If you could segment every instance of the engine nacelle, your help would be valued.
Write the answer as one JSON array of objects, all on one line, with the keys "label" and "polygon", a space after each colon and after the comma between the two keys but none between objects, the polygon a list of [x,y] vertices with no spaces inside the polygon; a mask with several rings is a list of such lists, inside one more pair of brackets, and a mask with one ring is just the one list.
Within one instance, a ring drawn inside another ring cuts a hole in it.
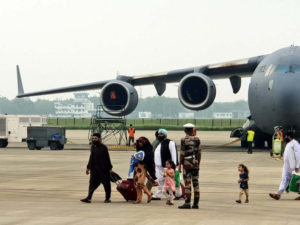
[{"label": "engine nacelle", "polygon": [[178,96],[180,101],[186,108],[194,110],[202,110],[208,108],[214,101],[216,94],[216,90],[215,85],[211,78],[203,74],[199,73],[192,73],[186,76],[180,81],[178,91]]},{"label": "engine nacelle", "polygon": [[121,116],[130,114],[136,107],[138,103],[138,94],[135,88],[130,84],[122,81],[116,80],[108,83],[102,88],[101,97],[101,103],[102,101],[104,111],[109,114],[115,116]]}]

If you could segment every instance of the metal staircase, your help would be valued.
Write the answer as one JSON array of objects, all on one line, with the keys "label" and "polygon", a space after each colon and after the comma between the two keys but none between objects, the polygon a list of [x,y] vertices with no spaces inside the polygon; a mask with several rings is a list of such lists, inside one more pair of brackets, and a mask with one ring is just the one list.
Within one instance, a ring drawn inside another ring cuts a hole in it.
[{"label": "metal staircase", "polygon": [[89,139],[91,144],[91,138],[93,133],[99,133],[101,134],[102,142],[106,144],[110,141],[110,143],[114,143],[117,145],[126,145],[128,142],[126,120],[125,116],[117,117],[111,117],[106,114],[105,113],[103,109],[103,105],[98,105],[96,109],[96,113],[92,116],[91,120],[91,124],[89,134]]}]

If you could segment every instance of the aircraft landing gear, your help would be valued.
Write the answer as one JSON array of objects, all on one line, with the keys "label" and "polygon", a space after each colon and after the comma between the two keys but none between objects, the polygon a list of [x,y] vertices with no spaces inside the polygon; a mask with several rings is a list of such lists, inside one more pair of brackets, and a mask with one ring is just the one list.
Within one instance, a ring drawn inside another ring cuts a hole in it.
[{"label": "aircraft landing gear", "polygon": [[265,146],[265,139],[263,137],[259,136],[257,137],[255,137],[254,144],[255,148],[264,148]]},{"label": "aircraft landing gear", "polygon": [[241,140],[241,147],[244,148],[248,148],[248,142],[244,140]]}]

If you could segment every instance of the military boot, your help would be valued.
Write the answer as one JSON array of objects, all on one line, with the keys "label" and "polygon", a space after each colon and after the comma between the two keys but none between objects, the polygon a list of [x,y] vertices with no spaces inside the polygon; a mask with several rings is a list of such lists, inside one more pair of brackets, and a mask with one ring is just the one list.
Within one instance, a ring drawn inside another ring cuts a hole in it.
[{"label": "military boot", "polygon": [[190,204],[191,200],[192,199],[188,198],[186,199],[184,204],[180,206],[177,207],[180,209],[191,209],[191,205]]},{"label": "military boot", "polygon": [[199,204],[199,197],[194,197],[194,201],[192,207],[194,209],[199,209],[198,202]]}]

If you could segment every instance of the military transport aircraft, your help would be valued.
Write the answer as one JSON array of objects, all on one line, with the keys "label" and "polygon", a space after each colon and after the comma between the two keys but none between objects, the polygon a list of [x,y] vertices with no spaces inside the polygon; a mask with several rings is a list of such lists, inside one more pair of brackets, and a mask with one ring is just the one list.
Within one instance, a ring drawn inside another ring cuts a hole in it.
[{"label": "military transport aircraft", "polygon": [[166,88],[166,83],[170,83],[179,82],[178,91],[178,97],[181,103],[187,108],[193,110],[202,110],[208,108],[214,101],[216,94],[216,89],[213,79],[220,79],[229,78],[232,88],[234,94],[240,90],[242,77],[251,77],[251,82],[249,86],[248,95],[249,108],[251,113],[251,124],[259,131],[255,139],[255,145],[262,148],[267,140],[269,146],[275,126],[281,126],[285,129],[294,129],[297,135],[300,127],[300,47],[296,46],[291,46],[279,50],[267,55],[258,56],[222,63],[212,64],[176,70],[172,70],[167,72],[130,77],[131,76],[119,76],[115,79],[46,90],[28,93],[24,93],[19,67],[17,65],[18,89],[18,93],[17,97],[25,97],[58,93],[97,89],[102,89],[101,96],[101,101],[106,112],[114,116],[126,115],[131,113],[136,108],[138,101],[138,94],[134,86],[153,84],[159,96],[163,94]]}]

